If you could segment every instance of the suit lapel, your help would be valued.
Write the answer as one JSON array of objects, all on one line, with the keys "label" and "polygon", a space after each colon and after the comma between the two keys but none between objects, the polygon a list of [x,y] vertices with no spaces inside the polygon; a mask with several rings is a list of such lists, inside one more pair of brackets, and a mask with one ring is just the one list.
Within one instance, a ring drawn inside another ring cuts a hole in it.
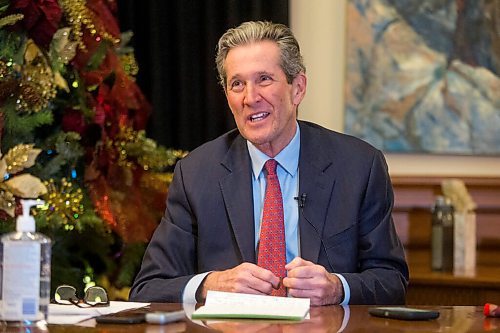
[{"label": "suit lapel", "polygon": [[[322,144],[318,140],[318,136],[313,136],[314,129],[300,122],[301,130],[301,145],[299,161],[299,194],[307,193],[307,197],[303,215],[299,213],[300,247],[301,257],[310,261],[317,262],[320,250],[323,230],[327,215],[336,175],[328,169],[332,167],[333,161],[329,154],[325,154],[317,147]],[[245,140],[239,135],[233,142],[221,164],[227,169],[228,174],[221,178],[219,182],[230,224],[233,230],[234,236],[244,262],[256,262],[255,253],[255,235],[253,209],[253,191],[251,183],[251,163]]]},{"label": "suit lapel", "polygon": [[299,212],[300,248],[301,257],[312,262],[317,262],[319,255],[323,234],[323,228],[327,217],[328,209],[335,180],[332,172],[326,172],[332,165],[332,160],[328,154],[324,154],[324,150],[318,149],[318,145],[322,145],[317,135],[314,138],[314,143],[312,133],[313,129],[308,126],[301,125],[301,145],[299,163],[299,195],[305,193],[307,196],[305,205],[303,210],[303,214]]},{"label": "suit lapel", "polygon": [[226,209],[236,242],[239,248],[243,262],[255,262],[254,227],[253,206],[253,192],[251,182],[251,164],[245,140],[239,135],[234,141],[221,163],[228,171],[227,175],[221,178],[219,182]]}]

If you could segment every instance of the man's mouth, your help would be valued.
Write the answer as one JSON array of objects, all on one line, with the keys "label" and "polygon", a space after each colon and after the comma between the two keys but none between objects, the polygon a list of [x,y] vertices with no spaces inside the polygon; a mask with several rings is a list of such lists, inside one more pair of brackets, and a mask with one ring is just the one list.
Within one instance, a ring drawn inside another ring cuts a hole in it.
[{"label": "man's mouth", "polygon": [[256,122],[264,119],[271,113],[266,112],[262,112],[250,116],[249,118],[251,122]]}]

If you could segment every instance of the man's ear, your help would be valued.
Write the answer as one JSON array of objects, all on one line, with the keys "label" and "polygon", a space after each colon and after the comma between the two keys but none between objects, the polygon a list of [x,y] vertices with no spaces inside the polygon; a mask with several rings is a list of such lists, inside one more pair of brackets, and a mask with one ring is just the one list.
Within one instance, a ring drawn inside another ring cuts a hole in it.
[{"label": "man's ear", "polygon": [[301,72],[293,79],[292,84],[292,100],[294,105],[299,105],[302,100],[304,97],[306,92],[307,80],[305,73]]}]

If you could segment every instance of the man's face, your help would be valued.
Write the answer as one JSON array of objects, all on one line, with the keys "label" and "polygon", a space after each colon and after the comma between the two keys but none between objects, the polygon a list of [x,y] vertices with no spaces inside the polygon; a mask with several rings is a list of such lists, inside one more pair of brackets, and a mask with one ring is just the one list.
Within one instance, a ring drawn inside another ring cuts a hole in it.
[{"label": "man's face", "polygon": [[228,102],[238,128],[243,137],[250,141],[259,149],[270,157],[276,156],[292,139],[296,131],[296,109],[304,96],[306,88],[306,79],[305,74],[301,73],[295,78],[291,84],[287,83],[286,75],[280,66],[280,50],[276,43],[271,41],[261,41],[254,43],[237,47],[229,50],[224,64],[227,77],[226,92]]}]

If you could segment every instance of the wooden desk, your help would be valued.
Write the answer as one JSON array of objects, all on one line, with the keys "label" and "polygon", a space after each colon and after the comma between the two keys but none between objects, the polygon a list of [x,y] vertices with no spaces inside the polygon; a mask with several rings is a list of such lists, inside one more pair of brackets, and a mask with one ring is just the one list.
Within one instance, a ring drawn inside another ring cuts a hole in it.
[{"label": "wooden desk", "polygon": [[431,270],[430,263],[430,250],[412,250],[407,252],[407,259],[410,271],[410,282],[407,297],[407,304],[434,305],[476,305],[481,306],[487,302],[500,304],[500,253],[497,251],[479,251],[477,259],[477,267],[475,271],[472,275],[458,275],[446,272],[436,272]]},{"label": "wooden desk", "polygon": [[[286,323],[275,321],[265,321],[237,320],[221,322],[208,322],[209,327],[199,325],[187,319],[181,322],[164,325],[139,324],[129,325],[99,324],[94,327],[86,327],[70,325],[49,325],[50,333],[91,333],[105,333],[132,332],[143,333],[178,332],[284,332],[288,333],[301,332],[337,332],[345,319],[346,324],[343,332],[491,332],[500,330],[500,318],[485,318],[482,313],[482,307],[466,306],[442,307],[420,307],[424,308],[430,308],[440,311],[440,316],[437,320],[414,322],[372,317],[367,313],[368,306],[350,306],[348,312],[339,306],[330,306],[326,307],[312,307],[310,313],[312,319],[297,323]],[[181,304],[153,304],[150,310],[175,310],[181,308]],[[17,329],[11,332],[22,332]],[[10,332],[10,330],[3,330],[3,332]],[[90,319],[87,323],[91,323]]]}]

